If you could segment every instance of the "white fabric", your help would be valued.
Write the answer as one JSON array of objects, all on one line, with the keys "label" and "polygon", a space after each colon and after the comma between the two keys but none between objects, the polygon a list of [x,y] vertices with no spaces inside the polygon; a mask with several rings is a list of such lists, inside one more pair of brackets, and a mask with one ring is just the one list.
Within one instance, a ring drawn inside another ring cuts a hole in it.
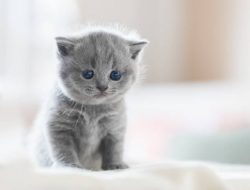
[{"label": "white fabric", "polygon": [[177,162],[161,163],[153,165],[135,166],[128,170],[118,171],[95,172],[71,169],[35,170],[29,164],[22,162],[7,163],[9,164],[0,165],[0,189],[7,190],[60,190],[66,190],[70,189],[79,190],[156,190],[229,190],[233,189],[240,190],[250,190],[250,170],[246,169],[240,169],[236,170],[229,167],[220,167],[202,163],[179,163]]}]

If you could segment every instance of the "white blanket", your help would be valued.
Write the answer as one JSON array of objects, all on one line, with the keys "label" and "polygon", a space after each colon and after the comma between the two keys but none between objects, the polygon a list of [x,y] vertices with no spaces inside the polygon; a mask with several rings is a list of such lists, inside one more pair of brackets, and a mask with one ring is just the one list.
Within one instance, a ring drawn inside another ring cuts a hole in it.
[{"label": "white blanket", "polygon": [[250,190],[250,170],[245,170],[241,169],[235,170],[230,169],[230,167],[218,166],[202,163],[182,163],[174,162],[135,166],[129,169],[120,171],[107,171],[95,172],[70,169],[62,169],[36,170],[30,166],[27,162],[14,162],[3,165],[0,165],[0,189],[3,190],[64,190],[72,189],[77,190],[229,190],[233,189],[238,190]]}]

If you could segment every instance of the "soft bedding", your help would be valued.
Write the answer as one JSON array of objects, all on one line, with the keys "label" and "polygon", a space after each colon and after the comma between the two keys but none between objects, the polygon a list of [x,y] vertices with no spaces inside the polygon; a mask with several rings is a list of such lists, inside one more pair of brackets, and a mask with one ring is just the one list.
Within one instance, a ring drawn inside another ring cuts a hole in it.
[{"label": "soft bedding", "polygon": [[145,190],[229,190],[233,189],[242,190],[250,190],[250,170],[244,169],[232,169],[235,167],[213,165],[204,163],[188,162],[169,162],[154,164],[150,164],[133,166],[129,169],[120,171],[111,171],[95,172],[72,169],[51,169],[47,170],[35,169],[25,162],[18,161],[6,164],[0,166],[0,189],[5,190],[58,190],[66,190],[70,189],[79,190],[85,189],[92,190]]}]

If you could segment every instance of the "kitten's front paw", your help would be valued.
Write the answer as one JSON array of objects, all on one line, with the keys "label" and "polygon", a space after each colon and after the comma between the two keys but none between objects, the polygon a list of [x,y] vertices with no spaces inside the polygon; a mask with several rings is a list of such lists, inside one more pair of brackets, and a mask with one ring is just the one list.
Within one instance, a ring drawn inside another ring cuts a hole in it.
[{"label": "kitten's front paw", "polygon": [[119,163],[117,164],[111,164],[103,165],[102,168],[104,170],[113,170],[122,169],[126,169],[130,167],[126,164],[124,163]]},{"label": "kitten's front paw", "polygon": [[68,164],[62,163],[64,164],[60,163],[55,163],[51,166],[54,168],[63,168],[67,167],[72,168],[81,169],[82,167],[78,164],[72,164],[74,163],[70,164]]}]

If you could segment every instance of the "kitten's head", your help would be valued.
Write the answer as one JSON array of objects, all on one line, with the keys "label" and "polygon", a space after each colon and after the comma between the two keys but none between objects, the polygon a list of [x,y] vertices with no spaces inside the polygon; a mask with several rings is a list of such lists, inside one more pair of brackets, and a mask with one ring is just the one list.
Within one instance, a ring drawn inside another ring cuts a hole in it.
[{"label": "kitten's head", "polygon": [[131,86],[137,78],[138,70],[138,64],[141,52],[147,43],[146,40],[137,39],[132,40],[121,35],[106,31],[98,30],[73,37],[58,37],[56,38],[58,50],[58,54],[60,62],[59,67],[59,82],[62,92],[71,99],[77,102],[87,104],[104,104],[119,100]]}]

